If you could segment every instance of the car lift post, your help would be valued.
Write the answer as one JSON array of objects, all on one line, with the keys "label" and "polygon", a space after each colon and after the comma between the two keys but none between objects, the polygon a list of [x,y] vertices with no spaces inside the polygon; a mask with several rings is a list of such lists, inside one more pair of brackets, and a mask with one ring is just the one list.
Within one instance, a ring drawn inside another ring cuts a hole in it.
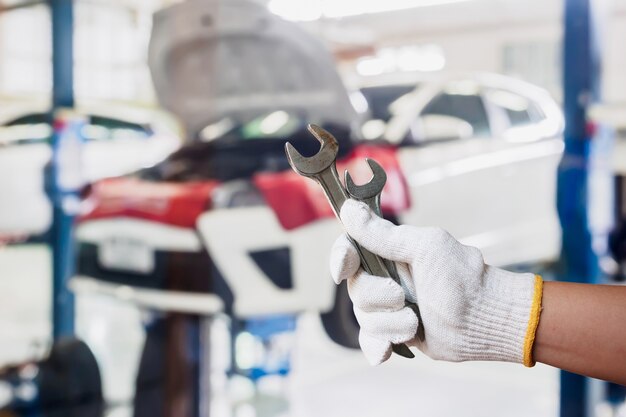
[{"label": "car lift post", "polygon": [[[74,298],[68,287],[68,282],[74,271],[74,256],[72,234],[74,216],[66,210],[63,204],[64,200],[62,190],[58,180],[59,168],[56,163],[61,139],[60,129],[54,128],[52,139],[52,156],[50,168],[47,172],[47,180],[53,208],[53,219],[50,234],[50,242],[52,249],[53,281],[52,319],[53,336],[55,341],[64,336],[70,336],[74,334]],[[52,101],[51,120],[55,126],[54,119],[60,109],[74,108],[73,67],[73,0],[49,0],[51,14],[52,30]]]},{"label": "car lift post", "polygon": [[[563,232],[562,241],[560,280],[574,282],[597,282],[600,275],[598,259],[592,248],[592,234],[589,228],[590,214],[588,204],[589,188],[588,181],[592,131],[589,127],[587,111],[590,105],[599,100],[600,62],[600,54],[591,0],[565,0],[564,9],[563,74],[565,128],[564,136],[565,149],[558,173],[557,206]],[[560,417],[584,417],[592,415],[589,389],[591,380],[562,370],[561,374]]]}]

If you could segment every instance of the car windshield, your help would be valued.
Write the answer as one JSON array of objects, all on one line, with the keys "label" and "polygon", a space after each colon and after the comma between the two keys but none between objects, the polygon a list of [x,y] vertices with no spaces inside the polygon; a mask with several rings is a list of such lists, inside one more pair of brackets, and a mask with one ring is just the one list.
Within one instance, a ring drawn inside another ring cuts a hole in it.
[{"label": "car windshield", "polygon": [[[211,140],[199,140],[191,141],[160,163],[141,171],[137,175],[144,180],[176,182],[185,181],[204,181],[210,179],[229,181],[237,179],[248,179],[260,172],[279,172],[291,169],[285,154],[285,142],[289,141],[305,156],[310,156],[319,152],[319,142],[313,140],[304,122],[300,128],[287,135],[277,134],[266,136],[256,134],[248,137],[238,135],[243,132],[241,127]],[[326,123],[320,125],[335,137],[339,145],[337,157],[341,158],[352,152],[353,146],[350,127],[340,124]]]},{"label": "car windshield", "polygon": [[[52,133],[52,129],[49,123],[50,116],[46,113],[30,113],[11,120],[0,125],[0,144],[23,144],[44,142],[49,140]],[[85,115],[87,122],[81,132],[85,140],[89,141],[94,140],[141,139],[147,138],[153,133],[149,127],[140,124],[98,115]]]},{"label": "car windshield", "polygon": [[207,142],[223,138],[230,138],[246,140],[278,138],[277,139],[289,136],[301,129],[306,125],[307,121],[297,114],[283,110],[277,110],[272,112],[258,116],[252,116],[248,119],[244,121],[238,120],[233,117],[225,117],[219,120],[209,124],[198,133],[198,138],[200,141]]},{"label": "car windshield", "polygon": [[369,87],[366,87],[360,90],[368,103],[370,114],[370,119],[383,121],[385,124],[388,123],[392,116],[390,109],[391,104],[393,103],[401,97],[415,90],[419,86],[416,84],[409,84],[407,85],[396,85]]}]

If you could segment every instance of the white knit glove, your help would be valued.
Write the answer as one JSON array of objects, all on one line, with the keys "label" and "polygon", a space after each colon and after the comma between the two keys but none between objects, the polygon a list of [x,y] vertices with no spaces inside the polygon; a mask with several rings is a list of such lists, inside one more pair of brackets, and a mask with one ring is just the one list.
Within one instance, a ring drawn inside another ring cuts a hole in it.
[{"label": "white knit glove", "polygon": [[[390,278],[372,276],[361,270],[358,254],[344,234],[336,241],[331,254],[331,274],[336,283],[347,280],[349,293],[354,305],[354,311],[361,328],[359,339],[362,350],[371,364],[380,364],[391,356],[391,343],[406,343],[416,347],[433,359],[452,361],[483,360],[517,362],[529,366],[533,366],[532,347],[541,309],[542,279],[530,273],[519,274],[486,265],[479,249],[462,245],[443,229],[396,226],[372,213],[365,204],[350,199],[341,208],[341,219],[349,235],[371,252],[396,262],[403,286],[398,285]],[[419,304],[421,324],[418,332],[418,320],[410,308],[404,306],[405,299]]]}]

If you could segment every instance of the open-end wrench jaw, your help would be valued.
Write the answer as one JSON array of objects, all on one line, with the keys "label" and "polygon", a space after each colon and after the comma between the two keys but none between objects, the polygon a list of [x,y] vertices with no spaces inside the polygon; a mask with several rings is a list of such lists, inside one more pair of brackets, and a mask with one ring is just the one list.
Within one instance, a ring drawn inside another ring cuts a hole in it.
[{"label": "open-end wrench jaw", "polygon": [[379,197],[386,183],[387,176],[384,170],[376,161],[366,157],[366,161],[370,167],[373,175],[368,183],[361,185],[356,185],[348,171],[345,171],[345,181],[346,189],[349,195],[354,198],[361,201],[366,201],[375,197]]},{"label": "open-end wrench jaw", "polygon": [[298,174],[310,177],[318,174],[332,166],[335,162],[339,147],[337,140],[328,132],[319,126],[309,124],[308,129],[312,134],[320,143],[321,147],[318,153],[310,157],[305,157],[298,152],[288,141],[285,145],[285,149],[289,163]]},{"label": "open-end wrench jaw", "polygon": [[[304,157],[289,143],[285,143],[285,150],[290,166],[299,174],[311,178],[320,184],[336,216],[340,219],[340,211],[342,206],[349,197],[348,193],[339,179],[335,164],[339,146],[335,138],[327,131],[316,125],[309,125],[308,129],[322,145],[318,153],[310,157]],[[386,175],[383,169],[375,161],[367,159],[367,161],[373,173],[372,181],[362,186],[356,186],[347,173],[346,178],[349,179],[352,188],[358,195],[374,193],[369,203],[374,204],[380,214],[379,204],[380,194],[386,182]],[[358,243],[349,238],[359,254],[363,268],[372,275],[383,276],[392,276],[383,259],[361,247]],[[394,352],[405,357],[411,358],[415,356],[405,344],[392,345]]]},{"label": "open-end wrench jaw", "polygon": [[[380,200],[382,192],[387,180],[387,176],[383,168],[374,160],[366,158],[366,161],[370,167],[373,175],[368,183],[361,185],[356,185],[348,171],[345,171],[345,177],[346,191],[351,197],[368,205],[373,212],[380,217],[382,217],[382,212],[380,204]],[[398,283],[400,283],[400,278],[395,263],[383,258],[383,262],[390,276]]]}]

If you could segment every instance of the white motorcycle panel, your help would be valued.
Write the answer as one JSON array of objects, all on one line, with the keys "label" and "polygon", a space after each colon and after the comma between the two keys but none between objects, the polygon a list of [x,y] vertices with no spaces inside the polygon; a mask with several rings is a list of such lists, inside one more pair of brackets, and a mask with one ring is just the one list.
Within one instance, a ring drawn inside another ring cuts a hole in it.
[{"label": "white motorcycle panel", "polygon": [[[209,253],[234,294],[234,314],[241,317],[308,311],[328,311],[332,306],[335,291],[335,287],[328,275],[330,249],[334,241],[341,231],[339,224],[336,219],[324,219],[290,231],[284,230],[269,207],[250,207],[210,211],[204,214],[197,220],[197,225]],[[287,246],[291,251],[292,278],[293,286],[290,290],[278,288],[263,272],[250,257],[249,252],[273,249]]]}]

